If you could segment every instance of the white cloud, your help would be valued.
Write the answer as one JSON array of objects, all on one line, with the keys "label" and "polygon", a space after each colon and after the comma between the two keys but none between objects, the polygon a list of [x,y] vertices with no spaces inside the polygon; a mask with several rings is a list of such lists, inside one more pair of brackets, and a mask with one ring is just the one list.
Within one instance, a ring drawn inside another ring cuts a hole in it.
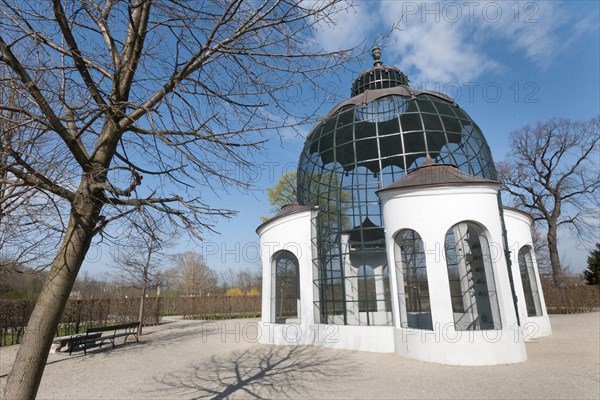
[{"label": "white cloud", "polygon": [[529,2],[525,3],[502,4],[502,17],[497,21],[490,21],[480,17],[479,31],[485,36],[486,30],[498,39],[506,41],[515,52],[522,52],[526,58],[541,67],[545,67],[564,47],[573,35],[565,37],[558,32],[565,27],[568,31],[567,24],[571,23],[568,13],[559,2]]},{"label": "white cloud", "polygon": [[333,18],[330,24],[321,23],[315,33],[317,42],[327,51],[335,51],[355,47],[364,41],[368,35],[368,26],[365,22],[368,17],[369,8],[364,6],[358,7],[353,7],[341,10]]},{"label": "white cloud", "polygon": [[492,1],[484,2],[436,1],[430,2],[416,1],[380,1],[377,8],[372,1],[363,1],[361,8],[377,9],[377,15],[360,16],[359,21],[372,20],[388,26],[401,20],[400,29],[393,32],[386,46],[383,61],[389,64],[399,65],[412,80],[420,83],[437,82],[471,82],[487,71],[500,71],[509,67],[502,63],[499,49],[517,54],[543,68],[559,56],[560,52],[576,40],[583,33],[598,29],[597,15],[586,14],[565,2],[508,2]]},{"label": "white cloud", "polygon": [[411,79],[420,83],[433,82],[462,82],[472,80],[488,69],[496,68],[497,64],[485,56],[471,39],[472,33],[459,24],[435,23],[431,24],[419,23],[409,25],[401,31],[394,32],[391,45],[388,51],[393,58],[399,59],[401,68],[405,71],[414,71]]}]

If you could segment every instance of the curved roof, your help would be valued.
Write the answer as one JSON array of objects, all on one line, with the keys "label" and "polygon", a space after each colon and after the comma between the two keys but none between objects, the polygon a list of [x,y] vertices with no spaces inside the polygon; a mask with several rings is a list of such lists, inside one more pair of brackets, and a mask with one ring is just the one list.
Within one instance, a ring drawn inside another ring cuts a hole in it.
[{"label": "curved roof", "polygon": [[514,207],[506,206],[502,206],[502,210],[503,209],[506,211],[511,211],[522,215],[530,219],[532,223],[534,220],[534,219],[533,215],[528,212]]},{"label": "curved roof", "polygon": [[322,119],[327,120],[338,111],[342,108],[349,105],[358,106],[370,103],[380,98],[392,95],[398,95],[411,98],[415,98],[420,95],[427,94],[451,103],[453,106],[458,107],[454,99],[444,93],[433,91],[415,89],[407,86],[398,86],[375,90],[366,90],[357,95],[339,103]]},{"label": "curved roof", "polygon": [[496,186],[501,186],[498,181],[487,179],[462,172],[455,166],[451,164],[436,164],[429,156],[422,166],[412,171],[402,178],[387,186],[375,192],[378,193],[393,190],[409,188],[442,186],[451,185],[470,185],[474,184],[479,185],[484,184]]},{"label": "curved roof", "polygon": [[313,206],[300,205],[296,200],[291,203],[283,206],[277,214],[257,227],[256,230],[257,234],[260,229],[269,224],[277,220],[290,215],[318,208],[319,207]]}]

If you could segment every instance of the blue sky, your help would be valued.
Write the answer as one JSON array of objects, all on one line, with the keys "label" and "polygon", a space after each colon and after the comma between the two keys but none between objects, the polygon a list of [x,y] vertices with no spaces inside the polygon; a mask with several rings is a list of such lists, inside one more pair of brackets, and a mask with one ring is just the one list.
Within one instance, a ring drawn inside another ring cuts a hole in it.
[{"label": "blue sky", "polygon": [[[377,35],[389,32],[396,22],[401,21],[379,44],[383,49],[382,61],[386,64],[399,66],[409,77],[412,86],[444,92],[455,98],[457,102],[481,127],[492,150],[495,161],[501,161],[507,153],[509,133],[518,128],[554,117],[589,119],[600,112],[600,1],[454,2],[359,1],[355,9],[338,15],[336,26],[323,27],[316,34],[318,41],[328,50],[351,47],[362,42],[371,43]],[[255,229],[260,222],[259,217],[271,213],[265,191],[287,170],[294,169],[305,138],[291,134],[267,143],[264,153],[256,157],[256,172],[252,179],[256,189],[243,193],[233,188],[229,192],[219,191],[209,199],[213,206],[238,210],[239,215],[216,225],[220,234],[206,234],[204,243],[193,243],[184,238],[172,251],[192,250],[204,253],[208,264],[218,272],[230,268],[246,268],[258,271],[258,240]],[[588,250],[580,248],[567,235],[563,235],[560,248],[573,272],[584,270]],[[368,56],[356,61],[352,67],[355,73],[341,73],[337,99],[332,99],[329,109],[348,95],[352,81],[358,72],[370,67],[372,60]],[[93,274],[104,271],[109,260],[93,247],[83,268]],[[303,131],[305,136],[311,128],[307,126]],[[312,88],[299,88],[305,93]]]}]

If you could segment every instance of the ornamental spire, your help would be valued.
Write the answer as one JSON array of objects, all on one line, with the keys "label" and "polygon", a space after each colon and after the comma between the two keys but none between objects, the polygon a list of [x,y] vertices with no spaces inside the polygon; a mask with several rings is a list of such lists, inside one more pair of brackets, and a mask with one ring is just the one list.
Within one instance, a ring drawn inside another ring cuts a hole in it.
[{"label": "ornamental spire", "polygon": [[372,49],[371,54],[374,61],[375,61],[373,65],[375,66],[379,66],[383,64],[382,63],[380,60],[380,59],[382,52],[380,47],[376,46]]}]

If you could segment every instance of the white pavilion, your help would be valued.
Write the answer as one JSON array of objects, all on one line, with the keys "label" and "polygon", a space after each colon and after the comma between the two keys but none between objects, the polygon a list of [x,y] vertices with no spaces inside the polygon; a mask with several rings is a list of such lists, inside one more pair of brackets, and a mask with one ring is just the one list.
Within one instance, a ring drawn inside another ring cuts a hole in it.
[{"label": "white pavilion", "polygon": [[351,98],[337,105],[308,135],[298,165],[297,202],[283,207],[279,213],[256,229],[260,238],[263,275],[261,342],[279,345],[315,345],[356,350],[393,353],[420,360],[453,365],[495,365],[526,361],[525,341],[552,334],[543,296],[531,235],[532,218],[526,213],[502,206],[496,173],[490,149],[479,127],[449,96],[436,92],[413,89],[400,69],[381,64],[379,48],[373,49],[374,65],[353,82]]}]

